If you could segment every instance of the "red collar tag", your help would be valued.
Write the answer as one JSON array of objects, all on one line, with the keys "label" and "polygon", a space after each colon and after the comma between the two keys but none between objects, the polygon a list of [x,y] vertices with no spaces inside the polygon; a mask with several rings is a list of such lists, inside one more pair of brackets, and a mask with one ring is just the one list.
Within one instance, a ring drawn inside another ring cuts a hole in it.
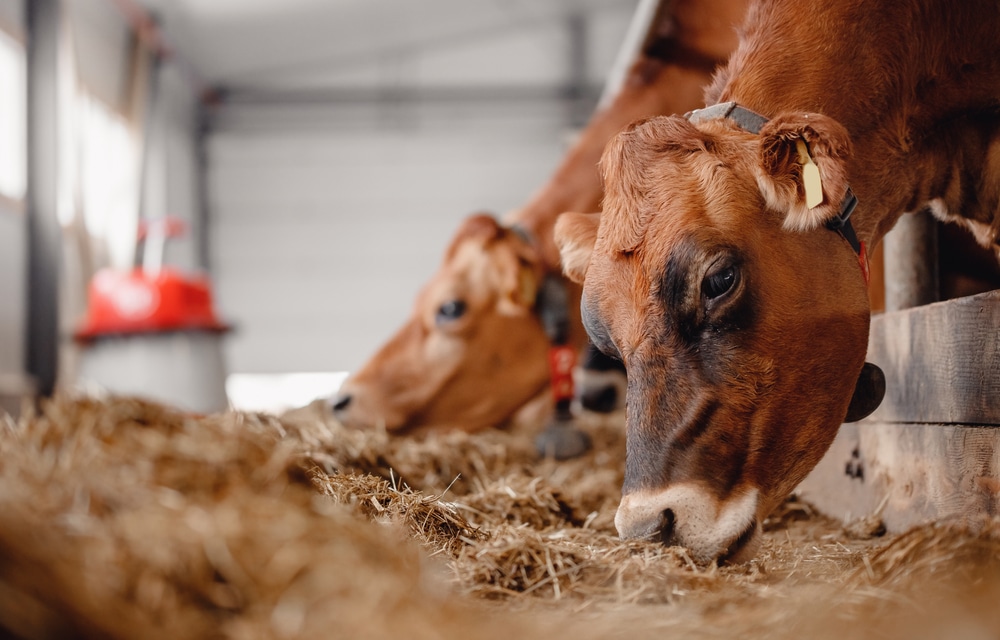
[{"label": "red collar tag", "polygon": [[548,354],[552,391],[556,401],[565,400],[571,400],[574,396],[574,384],[572,375],[576,360],[576,350],[569,346],[550,346]]},{"label": "red collar tag", "polygon": [[858,256],[859,264],[867,287],[870,286],[870,266],[868,261],[866,245],[862,240],[860,243],[860,249]]}]

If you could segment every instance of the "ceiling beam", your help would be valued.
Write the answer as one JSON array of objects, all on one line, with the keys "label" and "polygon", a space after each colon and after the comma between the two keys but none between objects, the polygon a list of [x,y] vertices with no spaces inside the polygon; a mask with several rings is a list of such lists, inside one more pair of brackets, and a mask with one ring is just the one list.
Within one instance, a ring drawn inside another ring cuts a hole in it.
[{"label": "ceiling beam", "polygon": [[274,3],[274,10],[266,13],[257,5],[240,8],[233,3],[231,11],[209,10],[202,0],[143,0],[163,16],[168,33],[176,25],[172,41],[195,61],[204,75],[215,83],[260,86],[288,72],[332,71],[391,56],[405,56],[481,39],[503,32],[564,21],[570,15],[615,8],[633,9],[638,0],[420,0],[368,0],[361,2]]}]

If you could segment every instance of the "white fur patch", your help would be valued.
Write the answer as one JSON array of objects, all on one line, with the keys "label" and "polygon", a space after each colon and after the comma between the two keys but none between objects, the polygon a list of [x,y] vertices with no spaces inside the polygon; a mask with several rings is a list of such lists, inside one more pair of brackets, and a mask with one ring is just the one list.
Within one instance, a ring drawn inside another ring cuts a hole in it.
[{"label": "white fur patch", "polygon": [[704,563],[712,562],[725,553],[730,545],[754,523],[760,494],[755,487],[736,492],[727,500],[721,503],[701,486],[693,484],[678,484],[657,492],[644,491],[624,495],[615,517],[615,526],[624,538],[633,534],[650,535],[651,524],[660,522],[662,513],[668,509],[674,513],[674,525],[673,536],[677,543],[687,548],[695,559]]},{"label": "white fur patch", "polygon": [[811,209],[807,206],[804,200],[800,200],[797,192],[790,194],[781,193],[773,179],[761,169],[757,169],[756,180],[760,191],[765,201],[766,206],[774,211],[785,212],[785,217],[782,225],[785,230],[795,232],[807,231],[820,227],[833,217],[830,206],[825,204]]}]

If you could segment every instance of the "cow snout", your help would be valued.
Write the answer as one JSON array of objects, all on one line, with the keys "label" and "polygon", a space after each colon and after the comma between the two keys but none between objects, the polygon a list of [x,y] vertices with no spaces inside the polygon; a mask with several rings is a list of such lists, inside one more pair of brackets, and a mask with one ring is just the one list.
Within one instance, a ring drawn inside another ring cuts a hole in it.
[{"label": "cow snout", "polygon": [[653,502],[648,502],[636,499],[633,495],[624,497],[615,517],[615,524],[620,537],[625,540],[638,540],[659,541],[670,547],[673,543],[676,518],[674,511],[670,508],[660,508]]},{"label": "cow snout", "polygon": [[644,490],[624,495],[615,518],[615,524],[621,539],[658,541],[667,546],[681,546],[687,548],[692,559],[701,564],[707,564],[718,561],[741,561],[752,556],[751,552],[755,546],[758,532],[757,519],[758,493],[756,489],[739,491],[722,500],[698,485],[675,485],[659,491]]},{"label": "cow snout", "polygon": [[392,404],[379,394],[373,392],[371,386],[363,381],[348,379],[335,394],[328,398],[327,403],[337,421],[343,426],[354,429],[384,429],[388,431],[396,431],[404,427],[406,413],[400,410],[399,404]]},{"label": "cow snout", "polygon": [[[646,512],[638,511],[627,512],[620,520],[616,514],[616,526],[622,539],[629,540],[644,540],[661,542],[666,546],[674,546],[674,534],[675,516],[673,510],[668,508],[661,511],[650,511]],[[620,508],[618,514],[623,513]]]}]

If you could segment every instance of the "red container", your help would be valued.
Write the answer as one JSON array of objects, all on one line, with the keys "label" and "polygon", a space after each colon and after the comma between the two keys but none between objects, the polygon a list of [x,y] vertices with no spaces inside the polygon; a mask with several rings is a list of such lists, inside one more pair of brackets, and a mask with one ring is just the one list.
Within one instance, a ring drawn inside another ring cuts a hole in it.
[{"label": "red container", "polygon": [[81,327],[75,335],[78,340],[87,341],[103,336],[189,330],[228,331],[230,327],[219,320],[214,311],[210,284],[207,278],[200,276],[187,276],[165,267],[156,273],[149,273],[137,268],[129,272],[110,269],[100,270],[91,280],[88,291],[89,302],[87,314]]}]

